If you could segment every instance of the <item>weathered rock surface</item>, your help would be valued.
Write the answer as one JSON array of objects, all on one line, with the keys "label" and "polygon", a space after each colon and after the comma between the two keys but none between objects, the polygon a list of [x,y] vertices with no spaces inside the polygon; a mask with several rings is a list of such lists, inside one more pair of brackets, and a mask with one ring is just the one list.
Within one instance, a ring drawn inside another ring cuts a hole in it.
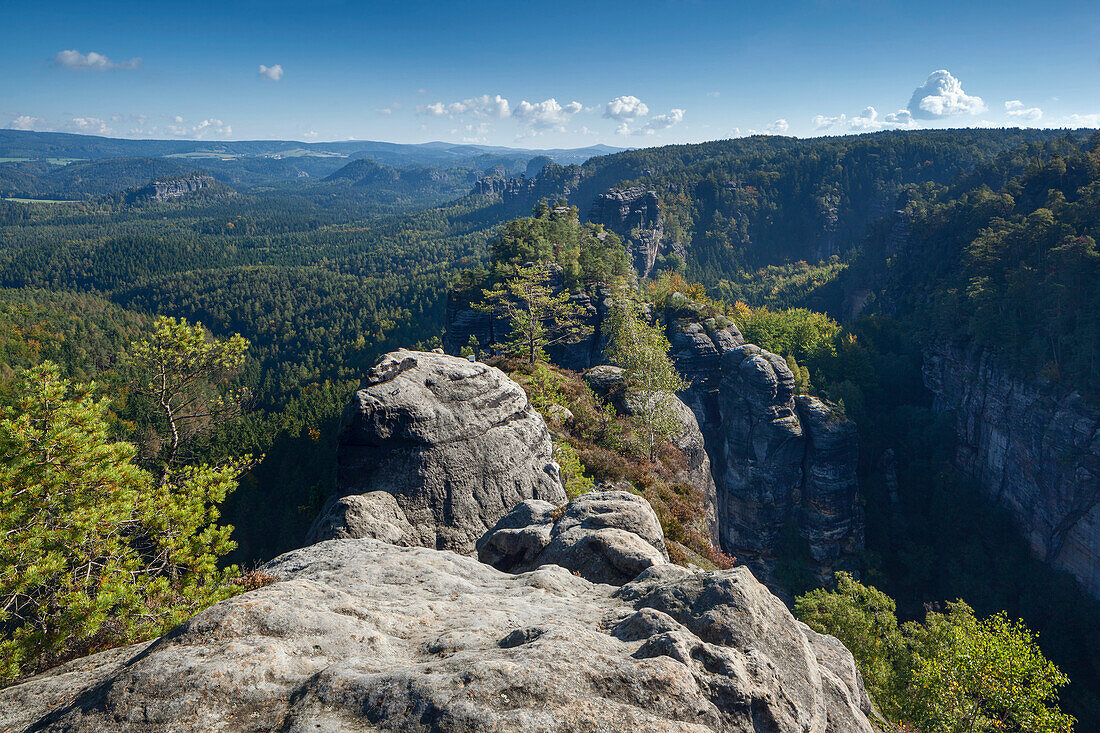
[{"label": "weathered rock surface", "polygon": [[[443,354],[399,350],[386,355],[369,373],[365,386],[356,393],[344,413],[339,435],[337,490],[310,533],[314,541],[338,537],[374,536],[389,539],[390,530],[399,531],[406,543],[472,554],[477,539],[516,504],[532,497],[561,505],[566,499],[546,424],[530,405],[522,388],[496,368]],[[400,513],[370,497],[341,502],[346,497],[380,491],[393,495]],[[383,512],[362,521],[355,516],[373,508]]]},{"label": "weathered rock surface", "polygon": [[417,545],[418,534],[416,528],[411,525],[394,495],[382,490],[331,498],[314,524],[307,539],[307,545],[329,539],[370,538],[401,546]]},{"label": "weathered rock surface", "polygon": [[276,731],[531,731],[765,731],[809,733],[871,733],[866,697],[844,648],[808,631],[744,568],[721,572],[694,572],[672,565],[654,566],[622,588],[593,584],[553,565],[520,575],[508,575],[468,557],[424,548],[404,548],[366,539],[329,541],[283,555],[265,568],[279,582],[219,603],[150,645],[76,661],[65,676],[51,673],[0,692],[0,728],[30,725],[38,731]]},{"label": "weathered rock surface", "polygon": [[934,409],[955,412],[957,445],[956,464],[966,473],[979,481],[988,498],[1010,510],[1035,556],[1071,573],[1092,596],[1100,597],[1100,412],[1086,405],[1078,393],[1029,380],[1007,371],[989,351],[944,341],[930,342],[924,356],[924,383],[935,394]]},{"label": "weathered rock surface", "polygon": [[559,565],[593,582],[620,585],[631,581],[648,567],[669,562],[662,529],[649,503],[641,496],[621,491],[592,491],[572,500],[560,511],[546,502],[531,500],[517,506],[478,541],[478,556],[481,561],[507,572],[525,572],[544,565]]},{"label": "weathered rock surface", "polygon": [[750,344],[727,351],[722,357],[722,376],[718,398],[721,417],[720,443],[711,449],[712,458],[717,454],[718,519],[723,549],[749,564],[764,578],[769,577],[784,532],[792,530],[808,542],[819,581],[828,581],[833,571],[852,567],[863,542],[863,522],[857,496],[856,464],[858,456],[855,426],[815,398],[794,395],[795,379],[783,358]]}]

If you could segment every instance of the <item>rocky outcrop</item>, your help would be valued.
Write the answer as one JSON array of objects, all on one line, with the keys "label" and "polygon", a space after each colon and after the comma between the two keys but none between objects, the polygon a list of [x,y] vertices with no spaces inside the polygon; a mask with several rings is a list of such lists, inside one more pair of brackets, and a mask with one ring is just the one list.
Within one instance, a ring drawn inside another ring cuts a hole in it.
[{"label": "rocky outcrop", "polygon": [[723,549],[738,556],[766,579],[771,574],[785,532],[793,532],[808,543],[819,582],[827,582],[836,569],[849,569],[856,565],[856,554],[863,544],[863,520],[857,497],[857,441],[855,425],[812,396],[795,396],[795,379],[783,358],[748,343],[723,354],[718,403],[721,419],[719,443],[711,447],[718,493],[718,518]]},{"label": "rocky outcrop", "polygon": [[497,176],[488,176],[478,180],[471,191],[471,195],[499,198],[505,214],[513,216],[528,216],[540,201],[545,200],[552,204],[560,200],[569,200],[576,192],[584,177],[582,168],[576,165],[564,166],[551,162],[542,166],[539,173],[534,177],[517,178]]},{"label": "rocky outcrop", "polygon": [[647,568],[669,562],[662,529],[654,510],[643,497],[625,491],[593,491],[574,499],[559,511],[550,503],[533,500],[518,505],[477,542],[478,556],[481,561],[507,572],[524,572],[546,565],[559,565],[593,582],[620,585],[631,581]]},{"label": "rocky outcrop", "polygon": [[621,588],[591,583],[556,565],[513,576],[461,555],[422,548],[401,548],[370,539],[328,541],[281,556],[263,569],[278,581],[212,606],[154,643],[78,660],[67,667],[0,691],[0,727],[76,733],[215,730],[233,733],[268,731],[518,731],[775,731],[779,733],[870,733],[869,706],[850,656],[839,644],[810,632],[745,569],[699,573],[668,564],[654,566]]},{"label": "rocky outcrop", "polygon": [[[369,373],[364,387],[357,391],[343,414],[339,437],[336,495],[323,510],[310,534],[314,541],[336,537],[380,537],[387,539],[396,531],[410,544],[473,553],[476,540],[519,502],[534,498],[561,505],[566,499],[546,424],[530,405],[522,388],[496,368],[443,354],[399,350],[386,355]],[[397,507],[386,506],[369,495],[380,490],[394,496]],[[372,516],[371,508],[382,507],[383,513]],[[371,515],[365,522],[355,513]],[[367,495],[350,501],[344,497]]]},{"label": "rocky outcrop", "polygon": [[158,201],[165,201],[175,198],[180,198],[215,185],[216,181],[212,176],[201,174],[197,174],[169,180],[158,180],[151,183],[140,192],[147,198]]},{"label": "rocky outcrop", "polygon": [[924,383],[935,394],[934,407],[937,411],[954,411],[957,443],[956,465],[979,482],[988,499],[1009,509],[1035,556],[1071,573],[1090,594],[1100,598],[1100,411],[1086,404],[1080,394],[1009,372],[990,351],[942,340],[929,342],[924,355]]},{"label": "rocky outcrop", "polygon": [[[664,230],[661,209],[656,193],[639,187],[624,189],[612,189],[597,196],[593,202],[589,215],[590,222],[603,225],[620,236],[626,245],[636,271],[640,277],[647,277],[653,270],[659,254],[670,247],[664,242]],[[681,247],[677,254],[683,259],[684,253]]]}]

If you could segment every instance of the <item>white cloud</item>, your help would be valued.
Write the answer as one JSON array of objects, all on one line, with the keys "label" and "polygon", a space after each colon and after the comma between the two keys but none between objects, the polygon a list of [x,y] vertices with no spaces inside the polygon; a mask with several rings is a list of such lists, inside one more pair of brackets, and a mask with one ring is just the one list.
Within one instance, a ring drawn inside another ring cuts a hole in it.
[{"label": "white cloud", "polygon": [[707,98],[708,97],[717,98],[721,96],[721,93],[718,91],[711,91],[706,93]]},{"label": "white cloud", "polygon": [[923,84],[914,91],[907,108],[915,119],[935,119],[958,114],[968,114],[975,115],[985,111],[986,107],[981,97],[966,94],[959,80],[946,70],[941,69],[931,73]]},{"label": "white cloud", "polygon": [[270,81],[278,81],[284,76],[284,70],[281,64],[275,64],[270,67],[262,64],[259,67],[259,75]]},{"label": "white cloud", "polygon": [[99,71],[137,69],[142,64],[142,59],[138,57],[119,63],[112,62],[107,56],[93,51],[86,54],[81,53],[77,49],[59,51],[54,58],[55,63],[68,69]]},{"label": "white cloud", "polygon": [[647,105],[635,96],[626,95],[617,97],[606,104],[603,116],[606,118],[618,120],[623,122],[627,121],[631,121],[639,117],[647,115],[649,111]]},{"label": "white cloud", "polygon": [[1027,122],[1037,122],[1042,116],[1042,110],[1037,107],[1027,107],[1019,100],[1011,100],[1004,103],[1005,111],[1008,116],[1020,119]]},{"label": "white cloud", "polygon": [[304,137],[311,139],[317,138],[319,133],[314,130],[310,130],[304,134]]},{"label": "white cloud", "polygon": [[1065,120],[1066,126],[1071,127],[1080,128],[1078,127],[1096,128],[1100,127],[1100,114],[1070,114]]},{"label": "white cloud", "polygon": [[27,131],[39,131],[47,129],[45,119],[28,115],[20,115],[11,121],[8,126],[11,129]]},{"label": "white cloud", "polygon": [[492,96],[484,94],[479,97],[472,98],[450,103],[437,102],[417,107],[418,114],[440,117],[456,117],[468,114],[475,117],[488,117],[501,119],[509,117],[511,113],[509,101],[498,94]]},{"label": "white cloud", "polygon": [[683,121],[685,110],[678,108],[674,108],[667,113],[655,116],[642,128],[635,134],[653,135],[657,131],[666,129],[678,124]]},{"label": "white cloud", "polygon": [[767,126],[767,132],[774,134],[785,134],[789,129],[789,124],[787,120],[782,118],[776,120]]},{"label": "white cloud", "polygon": [[616,128],[616,134],[622,136],[632,134],[628,123],[623,122]]},{"label": "white cloud", "polygon": [[817,115],[810,120],[815,132],[825,132],[829,131],[842,132],[850,131],[862,132],[912,126],[916,124],[908,110],[900,110],[880,116],[875,107],[867,106],[860,112],[850,117],[843,113],[835,116]]},{"label": "white cloud", "polygon": [[200,139],[208,137],[229,137],[232,133],[232,126],[217,118],[209,118],[194,124],[187,122],[182,116],[176,115],[173,119],[173,123],[165,126],[163,130],[174,137]]},{"label": "white cloud", "polygon": [[83,133],[102,135],[110,134],[111,130],[103,119],[92,117],[76,117],[71,120],[71,127],[77,131]]},{"label": "white cloud", "polygon": [[583,105],[575,101],[571,102],[564,106],[560,105],[554,97],[541,102],[531,103],[524,100],[517,105],[513,113],[514,117],[525,122],[537,130],[555,130],[564,131],[565,126],[573,116],[583,109]]}]

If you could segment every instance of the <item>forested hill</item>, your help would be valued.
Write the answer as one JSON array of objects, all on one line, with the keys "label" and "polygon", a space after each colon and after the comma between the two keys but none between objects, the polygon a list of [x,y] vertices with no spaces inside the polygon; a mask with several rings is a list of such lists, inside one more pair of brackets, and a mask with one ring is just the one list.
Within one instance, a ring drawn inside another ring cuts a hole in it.
[{"label": "forested hill", "polygon": [[596,157],[577,167],[547,166],[532,183],[506,191],[502,208],[522,214],[541,198],[565,198],[587,215],[596,196],[612,187],[639,187],[656,192],[662,207],[665,243],[683,245],[687,252],[687,277],[711,286],[747,269],[800,260],[813,262],[848,251],[862,240],[870,223],[892,213],[899,193],[908,185],[927,183],[947,184],[992,163],[1005,151],[1024,149],[1023,155],[1035,155],[1042,146],[1064,137],[1081,141],[1089,131],[1001,129],[997,130],[962,130],[894,131],[846,137],[802,139],[768,136],[634,150]]}]

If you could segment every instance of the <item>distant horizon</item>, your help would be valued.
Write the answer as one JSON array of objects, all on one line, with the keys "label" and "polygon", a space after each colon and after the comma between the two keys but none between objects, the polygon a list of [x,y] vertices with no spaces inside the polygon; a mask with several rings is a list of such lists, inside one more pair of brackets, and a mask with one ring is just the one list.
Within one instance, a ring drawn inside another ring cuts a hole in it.
[{"label": "distant horizon", "polygon": [[6,41],[0,48],[4,82],[0,95],[0,128],[104,135],[124,139],[286,140],[384,140],[413,145],[423,140],[542,149],[577,149],[596,141],[618,147],[649,147],[772,133],[802,138],[886,130],[973,127],[1100,128],[1100,5],[1079,0],[1043,4],[985,4],[937,0],[917,4],[886,0],[798,0],[780,5],[709,0],[638,0],[595,4],[564,0],[549,7],[488,0],[474,7],[409,0],[405,3],[279,0],[148,5],[9,0],[5,3]]},{"label": "distant horizon", "polygon": [[617,146],[601,142],[595,142],[574,147],[533,147],[449,141],[437,139],[414,142],[403,142],[394,140],[358,138],[323,140],[304,140],[292,138],[229,138],[207,139],[155,137],[130,137],[47,130],[33,131],[0,128],[0,133],[23,133],[33,135],[61,135],[92,139],[111,140],[129,142],[149,142],[206,145],[215,146],[220,144],[241,143],[293,143],[312,146],[329,145],[347,145],[355,143],[371,143],[410,146],[424,146],[435,145],[458,148],[464,147],[516,151],[545,152],[567,152],[600,148],[618,152],[679,145],[694,145],[757,137],[770,137],[809,141],[822,139],[856,137],[890,132],[911,133],[977,131],[982,130],[997,131],[1028,130],[1063,131],[1067,132],[1094,131],[1100,132],[1099,126],[1057,127],[1052,126],[1022,127],[1018,126],[917,128],[894,130],[880,130],[814,135],[800,135],[759,132],[732,137],[715,138],[683,143],[666,142],[652,145]]}]

